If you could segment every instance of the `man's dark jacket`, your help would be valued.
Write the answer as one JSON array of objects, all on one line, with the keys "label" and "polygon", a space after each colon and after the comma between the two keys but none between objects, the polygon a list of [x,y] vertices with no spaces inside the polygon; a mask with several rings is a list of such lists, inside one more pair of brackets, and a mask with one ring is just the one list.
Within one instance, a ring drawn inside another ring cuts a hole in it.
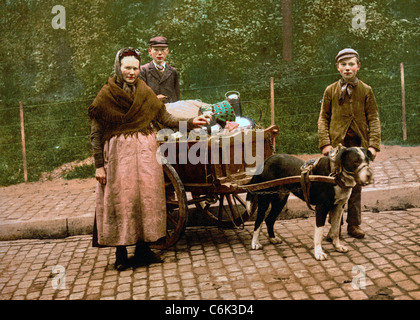
[{"label": "man's dark jacket", "polygon": [[146,64],[141,66],[140,74],[139,77],[154,91],[156,95],[162,94],[169,98],[163,102],[165,103],[175,102],[180,100],[180,93],[179,76],[176,68],[171,66],[166,63],[165,71],[161,77],[159,72],[152,61],[152,62]]}]

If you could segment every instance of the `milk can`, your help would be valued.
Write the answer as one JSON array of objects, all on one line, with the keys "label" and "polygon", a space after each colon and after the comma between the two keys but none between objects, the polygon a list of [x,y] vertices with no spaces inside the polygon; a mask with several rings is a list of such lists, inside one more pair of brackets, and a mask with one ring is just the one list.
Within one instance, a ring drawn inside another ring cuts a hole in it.
[{"label": "milk can", "polygon": [[242,116],[242,112],[240,98],[240,93],[236,91],[229,91],[225,93],[225,98],[234,109],[236,116]]}]

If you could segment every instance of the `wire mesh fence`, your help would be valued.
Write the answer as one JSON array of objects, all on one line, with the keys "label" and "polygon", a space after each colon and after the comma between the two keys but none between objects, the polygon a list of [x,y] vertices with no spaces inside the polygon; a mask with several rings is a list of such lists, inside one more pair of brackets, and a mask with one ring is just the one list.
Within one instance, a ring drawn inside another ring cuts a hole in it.
[{"label": "wire mesh fence", "polygon": [[[89,136],[90,124],[86,110],[95,97],[89,97],[68,101],[57,101],[34,104],[23,100],[24,128],[28,177],[28,181],[37,181],[42,172],[49,171],[64,163],[91,157]],[[277,152],[288,153],[318,153],[317,123],[323,92],[326,86],[338,80],[338,73],[310,75],[301,77],[279,77],[274,79],[275,121],[281,130],[276,142]],[[405,117],[407,140],[403,141],[403,118],[401,88],[401,77],[391,75],[398,74],[399,66],[396,66],[385,75],[376,70],[361,70],[359,75],[362,80],[372,86],[378,105],[382,128],[382,141],[386,144],[397,144],[416,145],[420,144],[420,123],[419,119],[420,103],[416,90],[419,83],[420,65],[406,65],[404,78],[405,100]],[[7,185],[23,182],[21,123],[19,107],[19,101],[12,105],[0,105],[0,185]],[[259,80],[248,79],[239,83],[220,83],[207,86],[183,88],[182,93],[182,100],[197,99],[207,103],[215,103],[225,99],[225,92],[235,90],[241,92],[241,101],[251,101],[259,105],[264,113],[260,124],[267,127],[270,123],[270,78]],[[260,112],[254,104],[244,104],[243,105],[243,114],[253,119],[258,119]]]}]

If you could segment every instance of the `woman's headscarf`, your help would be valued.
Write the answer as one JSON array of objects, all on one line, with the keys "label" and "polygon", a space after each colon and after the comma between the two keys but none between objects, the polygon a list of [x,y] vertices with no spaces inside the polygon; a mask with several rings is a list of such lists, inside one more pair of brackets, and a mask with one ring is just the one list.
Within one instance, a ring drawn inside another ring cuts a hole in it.
[{"label": "woman's headscarf", "polygon": [[140,52],[138,49],[131,47],[127,47],[119,50],[115,58],[114,67],[114,73],[116,77],[116,82],[125,92],[131,96],[133,96],[135,92],[135,83],[131,84],[126,83],[123,78],[121,70],[121,59],[127,56],[133,56],[137,59],[139,60],[139,66],[141,65],[141,61]]}]

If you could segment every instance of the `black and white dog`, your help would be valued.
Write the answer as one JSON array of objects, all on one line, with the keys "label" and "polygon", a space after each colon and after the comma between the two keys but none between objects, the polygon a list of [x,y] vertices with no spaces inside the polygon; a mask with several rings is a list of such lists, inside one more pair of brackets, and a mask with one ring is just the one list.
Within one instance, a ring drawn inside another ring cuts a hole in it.
[{"label": "black and white dog", "polygon": [[[329,157],[321,157],[311,171],[311,175],[335,176],[338,183],[337,185],[323,182],[312,182],[309,194],[309,203],[315,206],[316,225],[314,239],[314,255],[317,260],[325,260],[327,256],[322,249],[322,243],[324,227],[327,215],[330,214],[331,220],[331,226],[328,237],[332,239],[335,250],[342,252],[348,252],[347,248],[340,243],[339,237],[341,220],[345,205],[350,197],[352,189],[356,184],[365,185],[371,183],[373,176],[372,170],[369,166],[369,162],[372,161],[372,155],[370,151],[364,148],[357,147],[345,148],[340,146],[331,152]],[[258,211],[251,246],[253,250],[263,248],[259,241],[259,236],[264,218],[267,210],[271,203],[271,209],[265,220],[267,226],[270,243],[280,243],[281,239],[275,236],[273,228],[275,221],[287,202],[290,192],[304,201],[304,197],[300,182],[258,191],[254,193],[248,192],[247,199],[247,206],[249,213],[253,202],[258,201]],[[297,158],[286,154],[272,155],[266,159],[262,173],[253,177],[250,184],[260,183],[281,178],[301,175],[301,168],[305,162]]]}]

